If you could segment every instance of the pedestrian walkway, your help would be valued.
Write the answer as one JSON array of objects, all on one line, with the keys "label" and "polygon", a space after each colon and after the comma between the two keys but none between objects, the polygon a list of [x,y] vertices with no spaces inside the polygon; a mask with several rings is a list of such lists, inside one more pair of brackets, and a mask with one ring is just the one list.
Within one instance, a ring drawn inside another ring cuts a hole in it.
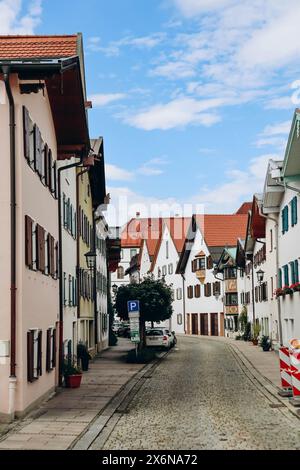
[{"label": "pedestrian walkway", "polygon": [[14,429],[4,436],[0,442],[0,450],[66,450],[86,430],[116,394],[124,387],[126,383],[144,367],[142,364],[127,364],[125,359],[127,351],[133,348],[129,340],[119,339],[118,345],[104,352],[90,364],[90,370],[84,373],[81,386],[77,389],[63,389],[26,418],[20,421]]}]

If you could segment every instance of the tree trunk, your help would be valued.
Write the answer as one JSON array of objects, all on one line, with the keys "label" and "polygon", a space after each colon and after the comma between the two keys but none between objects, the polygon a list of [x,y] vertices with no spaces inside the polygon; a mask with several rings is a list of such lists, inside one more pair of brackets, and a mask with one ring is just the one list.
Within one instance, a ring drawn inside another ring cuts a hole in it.
[{"label": "tree trunk", "polygon": [[154,322],[152,320],[151,324],[151,328],[154,328]]},{"label": "tree trunk", "polygon": [[140,318],[140,341],[139,345],[138,350],[141,351],[145,348],[146,344],[145,329],[145,322],[144,320]]}]

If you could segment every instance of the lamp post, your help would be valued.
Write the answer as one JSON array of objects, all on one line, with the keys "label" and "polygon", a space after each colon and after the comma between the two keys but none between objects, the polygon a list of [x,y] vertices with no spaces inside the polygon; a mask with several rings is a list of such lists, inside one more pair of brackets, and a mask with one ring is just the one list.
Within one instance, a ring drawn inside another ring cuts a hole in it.
[{"label": "lamp post", "polygon": [[93,270],[95,266],[96,260],[96,252],[92,251],[90,251],[85,254],[87,266],[88,266],[88,269]]},{"label": "lamp post", "polygon": [[264,279],[264,276],[265,272],[260,269],[261,270],[258,270],[256,274],[257,274],[257,279],[259,284],[261,285]]}]

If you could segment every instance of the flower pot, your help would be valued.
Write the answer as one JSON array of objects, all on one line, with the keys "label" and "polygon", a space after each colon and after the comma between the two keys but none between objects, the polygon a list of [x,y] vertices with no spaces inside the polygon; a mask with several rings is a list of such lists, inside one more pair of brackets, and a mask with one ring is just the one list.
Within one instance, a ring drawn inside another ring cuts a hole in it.
[{"label": "flower pot", "polygon": [[254,346],[257,346],[258,344],[258,339],[253,339],[252,342]]},{"label": "flower pot", "polygon": [[65,381],[67,389],[68,388],[79,388],[81,383],[82,377],[82,375],[80,374],[76,375],[70,375],[65,377]]}]

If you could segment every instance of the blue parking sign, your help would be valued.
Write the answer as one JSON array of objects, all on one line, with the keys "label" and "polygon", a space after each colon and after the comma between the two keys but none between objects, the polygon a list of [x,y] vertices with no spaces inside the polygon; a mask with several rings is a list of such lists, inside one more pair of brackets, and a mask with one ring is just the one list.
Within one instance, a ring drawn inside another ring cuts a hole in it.
[{"label": "blue parking sign", "polygon": [[131,301],[129,301],[127,302],[128,310],[129,313],[133,312],[137,312],[141,311],[139,309],[139,301],[135,300]]}]

